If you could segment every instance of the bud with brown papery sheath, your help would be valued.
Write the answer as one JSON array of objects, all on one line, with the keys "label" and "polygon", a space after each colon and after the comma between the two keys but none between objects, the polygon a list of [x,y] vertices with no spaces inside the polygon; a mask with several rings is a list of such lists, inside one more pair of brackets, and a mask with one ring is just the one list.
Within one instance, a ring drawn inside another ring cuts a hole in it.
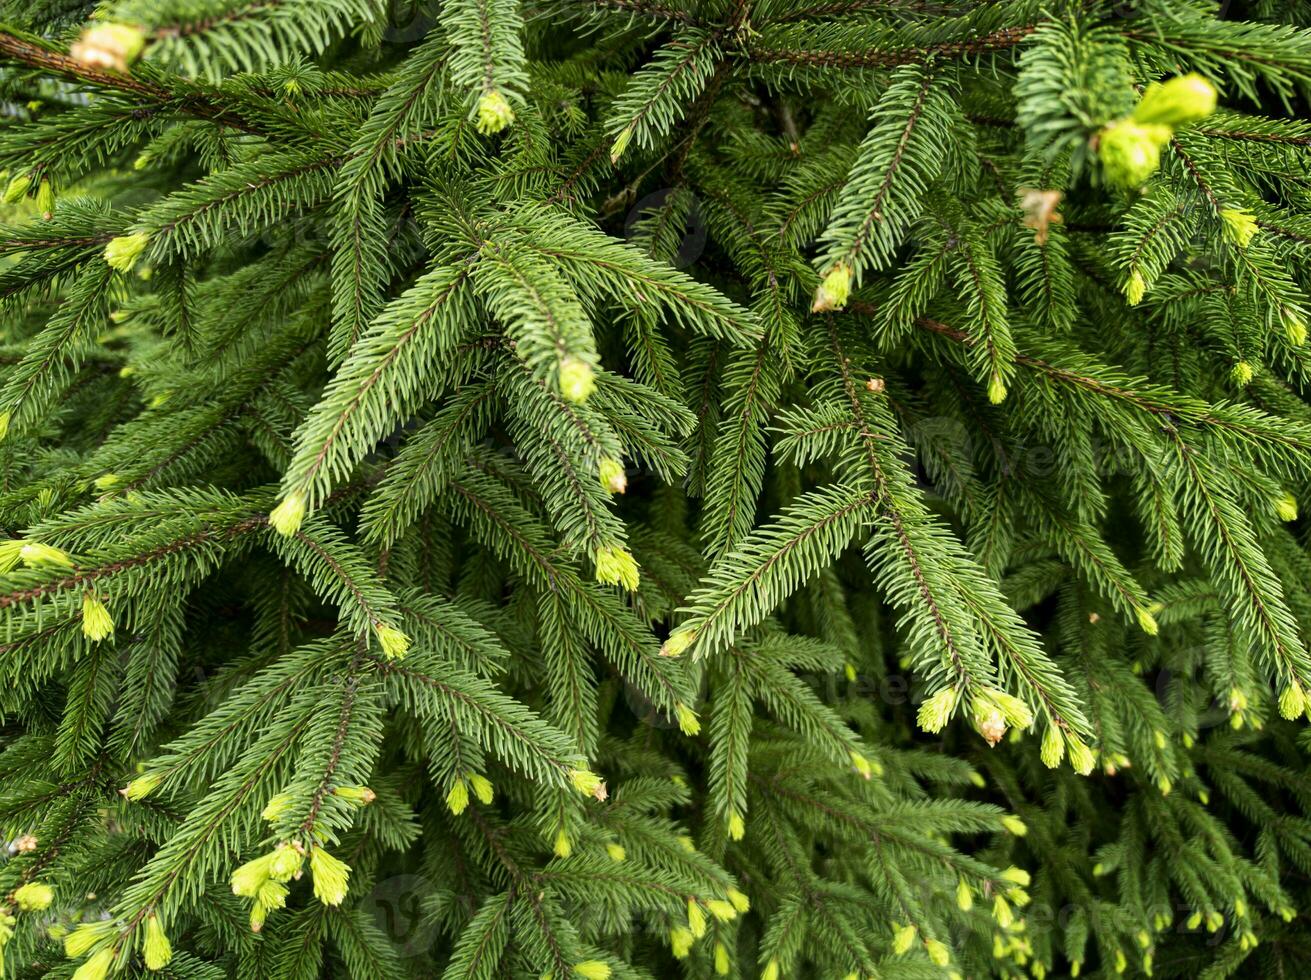
[{"label": "bud with brown papery sheath", "polygon": [[852,283],[852,275],[850,266],[840,261],[828,271],[815,294],[812,305],[812,312],[828,312],[841,309],[845,306],[849,297]]},{"label": "bud with brown papery sheath", "polygon": [[72,58],[91,67],[106,68],[125,73],[140,55],[146,45],[146,34],[141,28],[127,24],[98,22],[87,27],[76,42],[71,45],[69,53]]},{"label": "bud with brown papery sheath", "polygon": [[602,487],[612,494],[622,494],[626,492],[627,486],[626,475],[622,463],[610,457],[603,457],[598,466],[598,477]]}]

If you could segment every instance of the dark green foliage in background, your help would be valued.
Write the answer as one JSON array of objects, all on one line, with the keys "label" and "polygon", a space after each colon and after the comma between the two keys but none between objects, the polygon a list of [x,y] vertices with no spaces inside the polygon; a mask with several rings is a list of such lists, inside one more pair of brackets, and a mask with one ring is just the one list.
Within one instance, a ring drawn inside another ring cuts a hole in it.
[{"label": "dark green foliage in background", "polygon": [[1305,708],[1311,685],[1311,552],[1298,508],[1311,501],[1311,120],[1311,3],[823,0],[109,0],[0,1],[0,511],[0,902],[5,976],[694,978],[1305,976],[1311,835]]}]

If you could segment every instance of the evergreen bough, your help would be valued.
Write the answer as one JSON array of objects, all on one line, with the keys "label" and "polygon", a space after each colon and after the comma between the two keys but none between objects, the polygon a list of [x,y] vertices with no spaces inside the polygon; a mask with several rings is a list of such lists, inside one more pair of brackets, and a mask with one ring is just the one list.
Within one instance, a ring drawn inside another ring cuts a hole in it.
[{"label": "evergreen bough", "polygon": [[0,234],[0,743],[0,941],[6,977],[450,978],[1303,976],[1311,933],[1311,776],[1307,772],[1311,554],[1298,511],[1311,491],[1311,121],[1311,2],[803,0],[451,0],[438,4],[346,0],[7,0],[0,4],[0,168],[7,170]]}]

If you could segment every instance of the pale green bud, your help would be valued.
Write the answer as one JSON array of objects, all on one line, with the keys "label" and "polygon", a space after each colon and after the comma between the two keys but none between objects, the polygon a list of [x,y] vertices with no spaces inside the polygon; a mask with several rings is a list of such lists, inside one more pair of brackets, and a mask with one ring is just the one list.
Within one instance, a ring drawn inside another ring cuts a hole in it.
[{"label": "pale green bud", "polygon": [[241,897],[256,898],[261,887],[269,878],[269,872],[273,857],[273,852],[255,858],[241,865],[234,870],[230,878],[230,882],[233,893]]},{"label": "pale green bud", "polygon": [[721,899],[709,899],[705,904],[707,909],[716,920],[720,922],[727,922],[731,921],[737,917],[737,910],[731,902]]},{"label": "pale green bud", "polygon": [[936,965],[940,967],[946,967],[950,961],[950,953],[948,947],[938,940],[930,939],[925,944],[925,949],[931,961]]},{"label": "pale green bud", "polygon": [[72,975],[72,980],[104,980],[114,964],[114,951],[112,947],[106,947],[96,952],[79,967]]},{"label": "pale green bud", "polygon": [[1043,736],[1040,751],[1040,757],[1043,764],[1049,768],[1055,768],[1059,766],[1065,752],[1065,744],[1063,736],[1055,724],[1049,724]]},{"label": "pale green bud", "polygon": [[476,128],[483,136],[499,132],[509,126],[515,119],[513,110],[509,102],[499,90],[493,89],[483,93],[478,100]]},{"label": "pale green bud", "polygon": [[595,376],[592,366],[578,356],[570,354],[560,360],[558,371],[558,381],[560,393],[565,400],[576,403],[584,403],[595,389]]},{"label": "pale green bud", "polygon": [[1072,733],[1067,736],[1067,748],[1071,766],[1078,774],[1086,776],[1090,774],[1095,765],[1095,757],[1091,749],[1077,736]]},{"label": "pale green bud", "polygon": [[95,922],[83,923],[65,936],[63,942],[66,956],[75,959],[86,955],[94,947],[116,930],[116,924],[111,920],[100,920]]},{"label": "pale green bud", "polygon": [[1284,308],[1282,312],[1282,321],[1286,338],[1292,346],[1302,346],[1307,342],[1308,334],[1307,322],[1299,311],[1288,308]]},{"label": "pale green bud", "polygon": [[745,830],[745,825],[743,817],[738,812],[734,812],[729,815],[728,822],[728,833],[730,838],[735,841],[739,841],[744,838]]},{"label": "pale green bud", "polygon": [[376,799],[376,793],[370,788],[363,786],[340,786],[333,789],[333,794],[338,797],[361,806],[367,806]]},{"label": "pale green bud", "polygon": [[151,240],[149,234],[144,232],[113,238],[105,247],[103,254],[105,261],[115,270],[124,273],[129,273]]},{"label": "pale green bud", "polygon": [[294,844],[287,842],[278,845],[271,853],[268,868],[268,877],[281,883],[290,880],[300,872],[304,859],[303,851]]},{"label": "pale green bud", "polygon": [[22,539],[0,540],[0,574],[6,573],[12,570],[20,561],[23,544]]},{"label": "pale green bud", "polygon": [[267,909],[271,910],[284,908],[289,892],[288,887],[284,884],[271,880],[267,880],[260,887],[256,895],[256,901]]},{"label": "pale green bud", "polygon": [[990,403],[995,405],[1000,404],[1006,399],[1008,392],[1003,378],[1000,373],[994,372],[990,377],[987,389],[987,393]]},{"label": "pale green bud", "polygon": [[1031,708],[1022,700],[1004,691],[997,689],[991,689],[986,693],[999,707],[1007,722],[1014,727],[1022,729],[1028,727],[1033,724],[1033,716]]},{"label": "pale green bud", "polygon": [[635,132],[634,126],[631,124],[618,134],[612,145],[610,155],[611,165],[617,164],[631,142]]},{"label": "pale green bud", "polygon": [[694,641],[696,637],[695,629],[681,628],[671,633],[662,645],[659,652],[661,656],[674,657],[680,656]]},{"label": "pale green bud", "polygon": [[696,736],[700,731],[701,726],[695,710],[680,702],[675,704],[675,712],[679,727],[683,734],[689,736]]},{"label": "pale green bud", "polygon": [[53,889],[49,885],[38,882],[29,882],[14,890],[12,897],[20,910],[29,912],[44,910],[50,906],[54,897]]},{"label": "pale green bud", "polygon": [[594,554],[595,572],[596,579],[599,583],[618,585],[631,592],[638,588],[640,577],[638,564],[630,552],[624,546],[601,546]]},{"label": "pale green bud", "polygon": [[68,555],[58,548],[33,541],[27,541],[22,544],[19,554],[23,562],[30,567],[35,567],[55,565],[65,567],[72,567],[72,562]]},{"label": "pale green bud", "polygon": [[294,492],[285,497],[269,514],[269,523],[281,536],[293,536],[299,529],[307,512],[307,502],[304,493]]},{"label": "pale green bud", "polygon": [[1001,873],[1000,877],[1001,879],[1023,887],[1027,887],[1031,885],[1031,876],[1029,872],[1021,868],[1014,866],[1010,866]]},{"label": "pale green bud", "polygon": [[1098,143],[1098,154],[1109,182],[1129,188],[1140,186],[1159,169],[1161,148],[1172,138],[1172,132],[1167,126],[1153,125],[1141,125],[1129,120],[1123,120],[1107,126],[1101,130]]},{"label": "pale green bud", "polygon": [[157,915],[151,913],[146,920],[146,931],[143,949],[143,959],[148,970],[157,971],[164,969],[172,959],[173,951],[169,940]]},{"label": "pale green bud", "polygon": [[82,605],[82,633],[93,642],[99,642],[113,635],[114,631],[114,623],[107,609],[99,599],[91,593],[84,593]]},{"label": "pale green bud", "polygon": [[815,294],[812,305],[812,312],[827,312],[843,308],[846,304],[850,294],[852,279],[851,267],[841,261],[831,268],[822,281]]},{"label": "pale green bud", "polygon": [[687,905],[688,927],[695,938],[700,939],[705,935],[707,928],[707,921],[699,903],[694,899],[689,899]]},{"label": "pale green bud", "polygon": [[1258,226],[1255,217],[1245,210],[1239,209],[1221,209],[1220,214],[1226,234],[1230,241],[1240,248],[1246,248],[1257,232]]},{"label": "pale green bud", "polygon": [[598,466],[598,476],[602,487],[612,494],[621,494],[625,493],[627,486],[626,476],[623,465],[618,461],[610,457],[603,457]]},{"label": "pale green bud", "polygon": [[1213,113],[1217,104],[1217,91],[1212,83],[1199,74],[1190,73],[1172,78],[1162,83],[1153,83],[1148,86],[1133,113],[1133,119],[1139,123],[1160,125],[1175,128],[1206,117]]},{"label": "pale green bud", "polygon": [[140,801],[150,795],[161,783],[163,779],[162,775],[147,772],[130,781],[128,785],[119,791],[124,798],[132,802]]},{"label": "pale green bud", "polygon": [[1149,608],[1135,608],[1135,616],[1139,626],[1148,636],[1154,636],[1158,634],[1159,630],[1159,625]]},{"label": "pale green bud", "polygon": [[402,658],[407,651],[410,644],[410,639],[404,632],[389,624],[382,622],[374,623],[374,632],[378,639],[385,657],[393,660]]},{"label": "pale green bud", "polygon": [[849,756],[853,766],[861,777],[867,780],[871,779],[875,774],[882,775],[882,767],[877,763],[870,760],[860,752],[854,751],[850,751]]},{"label": "pale green bud", "polygon": [[1298,503],[1295,497],[1291,493],[1285,492],[1282,496],[1275,501],[1275,507],[1276,513],[1281,521],[1290,522],[1296,520],[1298,516]]},{"label": "pale green bud", "polygon": [[696,939],[689,930],[682,926],[676,926],[670,930],[670,937],[671,951],[676,959],[685,959],[689,954]]},{"label": "pale green bud", "polygon": [[51,182],[47,179],[43,179],[39,185],[36,199],[37,207],[45,219],[51,219],[55,205],[55,196]]},{"label": "pale green bud", "polygon": [[270,798],[261,813],[262,819],[271,823],[280,818],[289,808],[294,799],[290,793],[279,793]]},{"label": "pale green bud", "polygon": [[575,790],[585,795],[590,795],[600,799],[604,799],[605,791],[605,784],[599,776],[587,769],[575,769],[570,774],[570,780]]},{"label": "pale green bud", "polygon": [[918,725],[926,732],[937,733],[944,728],[955,709],[958,697],[958,691],[953,685],[939,690],[921,704],[917,716]]},{"label": "pale green bud", "polygon": [[994,900],[993,907],[993,918],[1001,928],[1005,930],[1010,928],[1014,921],[1013,912],[1009,904],[1003,896],[997,895]]},{"label": "pale green bud", "polygon": [[6,204],[15,204],[25,196],[31,185],[33,179],[27,174],[21,174],[11,180],[0,199]]},{"label": "pale green bud", "polygon": [[120,72],[127,72],[131,64],[137,60],[146,44],[146,35],[139,27],[125,24],[98,22],[87,27],[78,40],[70,48],[71,57],[89,66],[107,68]]},{"label": "pale green bud", "polygon": [[727,891],[727,897],[739,913],[746,913],[750,908],[750,902],[749,898],[746,894],[735,888],[729,888]]},{"label": "pale green bud", "polygon": [[917,928],[912,924],[903,924],[895,929],[893,940],[893,951],[895,955],[902,955],[909,951],[914,942],[917,935]]},{"label": "pale green bud", "polygon": [[315,896],[326,906],[339,906],[346,896],[350,869],[346,864],[321,847],[315,847],[310,854],[310,868],[313,878],[313,888]]},{"label": "pale green bud", "polygon": [[990,746],[995,746],[1004,736],[1007,729],[1007,720],[1000,706],[986,694],[980,694],[973,699],[970,706],[971,715],[976,728]]},{"label": "pale green bud", "polygon": [[1294,681],[1284,688],[1279,697],[1279,708],[1281,716],[1290,720],[1300,717],[1306,709],[1306,699],[1303,691],[1298,682]]},{"label": "pale green bud", "polygon": [[257,901],[252,905],[249,917],[249,925],[252,932],[259,933],[262,929],[267,919],[267,915],[270,910],[260,902]]},{"label": "pale green bud", "polygon": [[461,814],[467,807],[470,799],[468,787],[464,779],[457,778],[448,793],[446,803],[451,813],[455,815]]}]

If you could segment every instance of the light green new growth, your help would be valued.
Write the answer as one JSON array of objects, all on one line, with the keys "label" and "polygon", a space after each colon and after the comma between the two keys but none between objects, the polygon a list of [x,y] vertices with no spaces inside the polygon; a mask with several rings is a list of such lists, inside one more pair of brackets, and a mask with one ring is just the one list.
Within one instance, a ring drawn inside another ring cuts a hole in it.
[{"label": "light green new growth", "polygon": [[0,976],[537,980],[1306,976],[1311,863],[1311,701],[1311,401],[1311,0],[1200,3],[591,0],[113,0],[4,2],[0,27],[0,744]]}]

